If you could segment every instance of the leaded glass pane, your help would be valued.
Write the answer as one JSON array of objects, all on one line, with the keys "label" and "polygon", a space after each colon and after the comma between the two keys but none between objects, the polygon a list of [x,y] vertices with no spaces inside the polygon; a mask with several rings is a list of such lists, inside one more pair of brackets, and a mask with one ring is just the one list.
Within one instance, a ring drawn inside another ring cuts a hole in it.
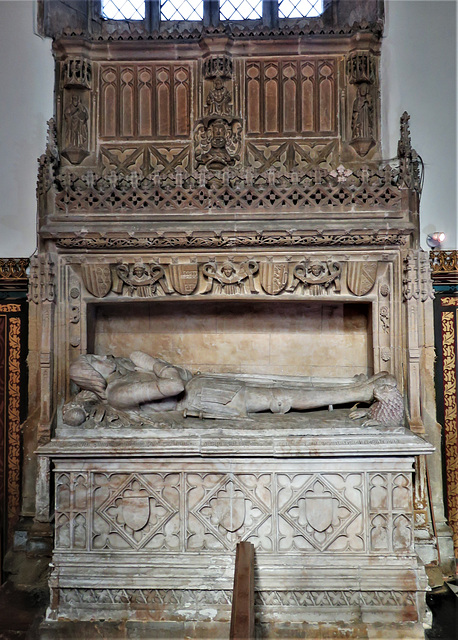
[{"label": "leaded glass pane", "polygon": [[323,0],[279,0],[279,18],[313,17],[321,15],[323,11]]},{"label": "leaded glass pane", "polygon": [[161,3],[161,20],[202,20],[203,16],[203,0],[163,0]]},{"label": "leaded glass pane", "polygon": [[258,19],[262,17],[262,0],[220,0],[220,16],[221,20],[233,20],[254,19]]},{"label": "leaded glass pane", "polygon": [[102,0],[102,14],[104,18],[118,20],[143,20],[145,16],[145,0]]}]

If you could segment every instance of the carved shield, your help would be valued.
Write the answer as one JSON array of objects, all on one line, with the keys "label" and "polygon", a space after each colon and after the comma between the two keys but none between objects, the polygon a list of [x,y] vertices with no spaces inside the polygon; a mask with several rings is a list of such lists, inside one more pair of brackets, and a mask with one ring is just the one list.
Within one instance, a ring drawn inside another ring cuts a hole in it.
[{"label": "carved shield", "polygon": [[288,279],[288,263],[280,263],[264,262],[259,264],[259,275],[262,288],[267,293],[271,295],[279,294],[286,286]]},{"label": "carved shield", "polygon": [[235,495],[230,497],[218,497],[214,510],[217,516],[220,525],[229,532],[232,533],[238,530],[243,525],[245,517],[245,502],[244,497]]},{"label": "carved shield", "polygon": [[149,498],[146,492],[141,492],[145,495],[128,496],[124,495],[122,501],[122,515],[126,525],[135,531],[139,531],[145,527],[149,520],[150,514],[150,507]]},{"label": "carved shield", "polygon": [[307,495],[305,499],[306,518],[311,527],[318,532],[323,532],[331,525],[333,517],[333,500],[332,496],[321,496]]},{"label": "carved shield", "polygon": [[168,268],[170,283],[175,291],[183,295],[188,295],[194,292],[197,286],[199,274],[197,264],[174,264],[169,266]]},{"label": "carved shield", "polygon": [[374,285],[377,272],[377,262],[352,262],[347,263],[347,285],[349,290],[357,296],[364,296],[371,290]]},{"label": "carved shield", "polygon": [[83,282],[85,287],[89,293],[98,298],[103,298],[110,292],[112,284],[112,277],[110,265],[102,264],[83,264],[81,267],[81,273]]}]

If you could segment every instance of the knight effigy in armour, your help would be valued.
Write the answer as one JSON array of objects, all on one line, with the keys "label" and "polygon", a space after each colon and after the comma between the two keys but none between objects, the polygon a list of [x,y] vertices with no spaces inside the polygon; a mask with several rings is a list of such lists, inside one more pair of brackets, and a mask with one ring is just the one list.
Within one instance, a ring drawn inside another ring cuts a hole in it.
[{"label": "knight effigy in armour", "polygon": [[245,419],[261,412],[283,414],[293,411],[306,411],[334,405],[376,401],[369,409],[356,410],[349,414],[352,419],[367,418],[363,425],[402,426],[404,417],[403,401],[394,377],[383,371],[371,377],[359,376],[344,382],[332,379],[322,380],[312,378],[262,375],[192,373],[186,369],[136,350],[127,358],[89,354],[80,356],[70,367],[70,378],[81,390],[63,409],[63,422],[70,426],[80,426],[89,419],[118,426],[119,421],[146,422],[156,414],[167,411],[179,411],[184,416],[212,419]]}]

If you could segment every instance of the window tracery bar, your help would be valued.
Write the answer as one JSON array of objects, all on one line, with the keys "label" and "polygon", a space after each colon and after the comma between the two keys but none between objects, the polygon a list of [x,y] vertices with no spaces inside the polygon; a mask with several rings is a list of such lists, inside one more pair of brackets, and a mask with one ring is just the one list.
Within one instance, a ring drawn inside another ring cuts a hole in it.
[{"label": "window tracery bar", "polygon": [[321,15],[323,11],[323,0],[279,0],[278,6],[279,18],[314,17]]},{"label": "window tracery bar", "polygon": [[102,0],[102,16],[107,19],[120,20],[143,20],[145,17],[145,0]]},{"label": "window tracery bar", "polygon": [[262,0],[220,0],[220,19],[225,20],[235,20],[254,19],[258,19],[262,17]]},{"label": "window tracery bar", "polygon": [[161,4],[161,20],[169,21],[174,20],[202,20],[203,16],[203,1],[195,0],[164,0]]}]

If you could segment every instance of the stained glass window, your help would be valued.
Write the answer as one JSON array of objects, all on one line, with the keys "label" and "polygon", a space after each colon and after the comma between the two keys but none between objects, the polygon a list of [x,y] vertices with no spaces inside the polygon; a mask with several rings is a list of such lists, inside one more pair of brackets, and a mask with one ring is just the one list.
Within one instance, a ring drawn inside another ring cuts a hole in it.
[{"label": "stained glass window", "polygon": [[104,18],[118,20],[143,20],[145,17],[145,0],[102,0],[102,14]]},{"label": "stained glass window", "polygon": [[282,18],[313,17],[321,15],[323,11],[323,0],[279,0],[279,17]]},{"label": "stained glass window", "polygon": [[254,19],[258,19],[262,17],[262,0],[220,0],[220,18],[223,20],[235,20]]},{"label": "stained glass window", "polygon": [[163,0],[161,3],[161,20],[202,20],[203,16],[203,0]]}]

